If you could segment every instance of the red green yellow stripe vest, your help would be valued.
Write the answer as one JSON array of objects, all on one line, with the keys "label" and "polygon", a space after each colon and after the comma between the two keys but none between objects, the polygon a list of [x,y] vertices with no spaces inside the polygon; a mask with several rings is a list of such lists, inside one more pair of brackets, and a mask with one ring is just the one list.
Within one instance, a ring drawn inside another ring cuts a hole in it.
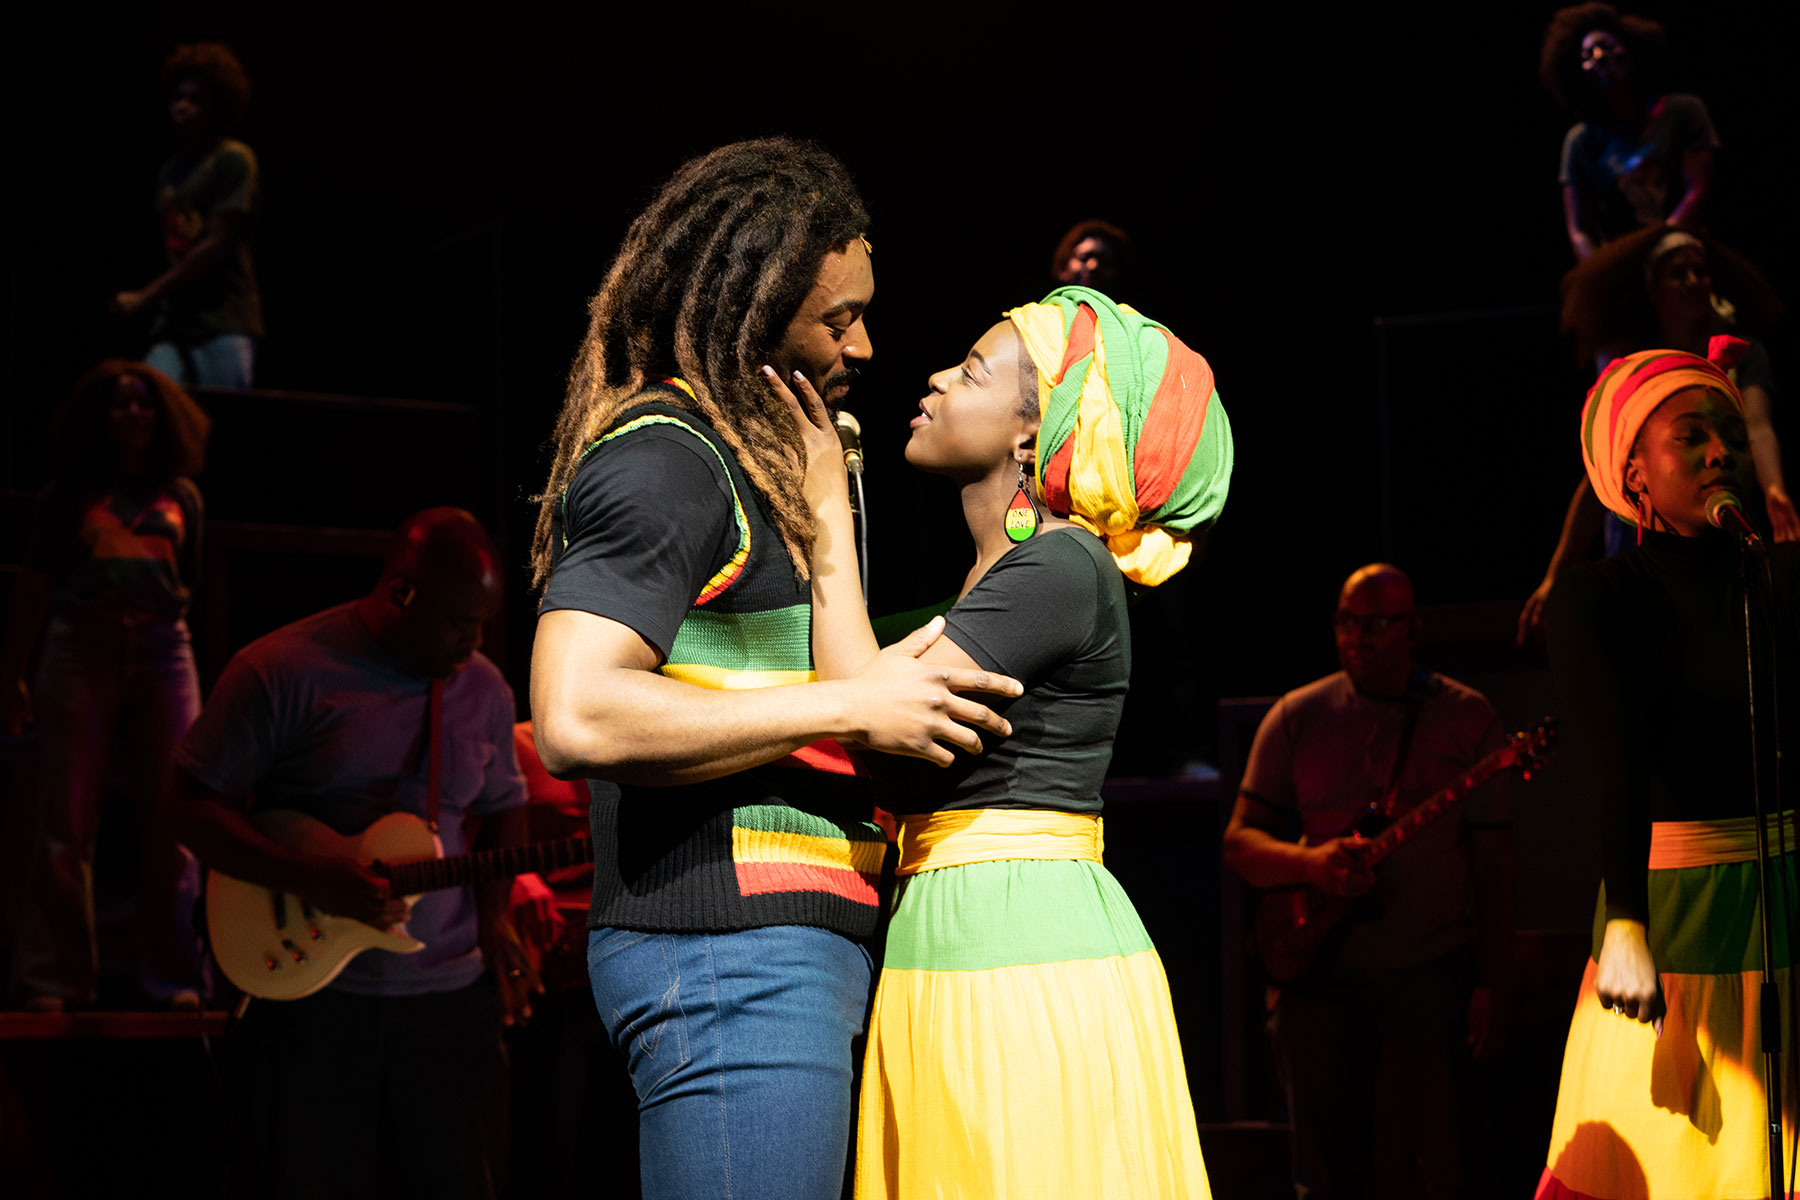
[{"label": "red green yellow stripe vest", "polygon": [[[887,835],[873,822],[869,786],[850,754],[834,741],[823,741],[755,770],[683,788],[623,788],[613,810],[597,797],[593,815],[598,850],[607,835],[618,838],[616,862],[600,854],[590,924],[677,931],[711,931],[776,924],[812,924],[860,938],[874,934]],[[812,681],[810,588],[796,577],[791,556],[731,450],[702,419],[646,392],[650,404],[632,409],[587,452],[651,427],[680,431],[704,444],[719,463],[731,490],[736,549],[699,590],[677,632],[660,673],[696,686],[725,690],[760,689]],[[689,391],[682,380],[665,383]]]}]

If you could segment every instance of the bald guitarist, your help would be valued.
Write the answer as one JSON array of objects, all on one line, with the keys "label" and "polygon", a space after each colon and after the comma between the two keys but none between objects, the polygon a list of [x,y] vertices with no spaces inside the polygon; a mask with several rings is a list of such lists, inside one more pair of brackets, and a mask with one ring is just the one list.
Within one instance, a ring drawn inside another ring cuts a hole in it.
[{"label": "bald guitarist", "polygon": [[1225,862],[1249,883],[1262,889],[1309,885],[1330,896],[1362,898],[1356,912],[1306,975],[1280,988],[1271,1029],[1289,1093],[1296,1189],[1310,1197],[1460,1195],[1471,1168],[1462,1151],[1459,1063],[1498,1049],[1500,1001],[1511,960],[1514,892],[1510,794],[1505,779],[1496,777],[1374,869],[1363,861],[1364,842],[1354,828],[1397,816],[1447,785],[1505,741],[1497,715],[1484,696],[1452,680],[1417,670],[1412,657],[1419,627],[1411,581],[1392,565],[1372,564],[1352,573],[1341,590],[1333,622],[1341,671],[1281,697],[1258,730],[1225,839]]},{"label": "bald guitarist", "polygon": [[[404,919],[408,953],[374,948],[353,956],[328,985],[299,999],[255,1002],[229,1041],[238,1089],[232,1111],[244,1124],[233,1143],[250,1175],[233,1180],[231,1195],[333,1197],[385,1195],[484,1198],[494,1195],[502,1163],[505,1080],[500,1025],[525,1012],[532,975],[507,913],[508,877],[442,889],[396,880],[341,848],[379,820],[427,822],[446,856],[525,842],[525,788],[513,749],[514,697],[495,665],[479,653],[482,629],[501,607],[501,570],[493,544],[470,513],[432,508],[402,524],[371,593],[274,631],[234,655],[177,755],[171,814],[177,836],[213,871],[270,890],[281,906],[279,919],[267,900],[258,915],[290,943],[268,954],[271,973],[323,957],[340,935],[318,912],[383,928]],[[296,813],[339,837],[285,837]],[[421,893],[409,912],[401,895]]]}]

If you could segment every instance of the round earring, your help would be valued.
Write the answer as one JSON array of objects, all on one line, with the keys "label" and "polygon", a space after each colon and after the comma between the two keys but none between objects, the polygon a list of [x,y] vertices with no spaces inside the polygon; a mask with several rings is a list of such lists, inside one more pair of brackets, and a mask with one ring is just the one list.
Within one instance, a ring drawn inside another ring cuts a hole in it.
[{"label": "round earring", "polygon": [[1011,542],[1020,543],[1033,538],[1039,524],[1039,515],[1034,501],[1030,494],[1024,464],[1020,463],[1018,488],[1005,513],[1004,522],[1005,531]]}]

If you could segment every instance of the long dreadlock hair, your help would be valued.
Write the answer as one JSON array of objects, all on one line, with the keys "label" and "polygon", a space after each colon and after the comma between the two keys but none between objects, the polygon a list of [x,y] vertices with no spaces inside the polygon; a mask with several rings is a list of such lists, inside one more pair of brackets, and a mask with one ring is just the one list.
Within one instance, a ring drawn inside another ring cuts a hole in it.
[{"label": "long dreadlock hair", "polygon": [[673,396],[670,401],[695,409],[729,445],[753,485],[768,501],[773,519],[802,579],[807,578],[815,524],[802,492],[802,467],[793,454],[801,436],[791,414],[756,373],[771,356],[813,285],[826,256],[865,233],[869,222],[860,197],[843,164],[816,146],[781,137],[729,144],[684,164],[634,222],[590,307],[590,328],[575,359],[554,436],[555,457],[542,495],[532,550],[533,586],[542,589],[551,569],[553,516],[586,451],[648,382],[676,374],[693,386],[695,401]]}]

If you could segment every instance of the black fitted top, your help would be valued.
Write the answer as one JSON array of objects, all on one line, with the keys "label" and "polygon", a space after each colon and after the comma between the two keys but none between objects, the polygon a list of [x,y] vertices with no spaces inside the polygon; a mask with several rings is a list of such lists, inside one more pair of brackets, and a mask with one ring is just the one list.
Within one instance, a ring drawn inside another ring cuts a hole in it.
[{"label": "black fitted top", "polygon": [[[1646,532],[1641,546],[1616,557],[1576,567],[1559,579],[1550,598],[1547,621],[1549,647],[1568,754],[1581,776],[1583,796],[1602,808],[1605,878],[1608,917],[1647,918],[1647,865],[1651,823],[1754,815],[1743,596],[1737,548],[1723,533],[1691,538]],[[1784,758],[1799,762],[1800,695],[1795,618],[1800,576],[1800,546],[1773,546],[1768,556],[1775,621],[1766,620],[1757,577],[1752,575],[1757,677],[1757,744],[1765,809],[1772,813],[1793,803],[1777,786],[1774,754],[1779,703],[1787,705],[1781,740]],[[1770,672],[1769,629],[1774,628],[1776,672]]]},{"label": "black fitted top", "polygon": [[982,733],[985,751],[980,757],[957,752],[954,764],[943,769],[922,760],[868,755],[871,771],[889,785],[886,805],[899,814],[970,808],[1018,808],[1097,813],[1130,675],[1130,634],[1123,578],[1104,542],[1083,529],[1048,530],[1010,549],[947,614],[946,636],[985,669],[1018,678],[1026,690],[1018,698],[976,697],[1009,720],[1014,733],[1006,739]]}]

